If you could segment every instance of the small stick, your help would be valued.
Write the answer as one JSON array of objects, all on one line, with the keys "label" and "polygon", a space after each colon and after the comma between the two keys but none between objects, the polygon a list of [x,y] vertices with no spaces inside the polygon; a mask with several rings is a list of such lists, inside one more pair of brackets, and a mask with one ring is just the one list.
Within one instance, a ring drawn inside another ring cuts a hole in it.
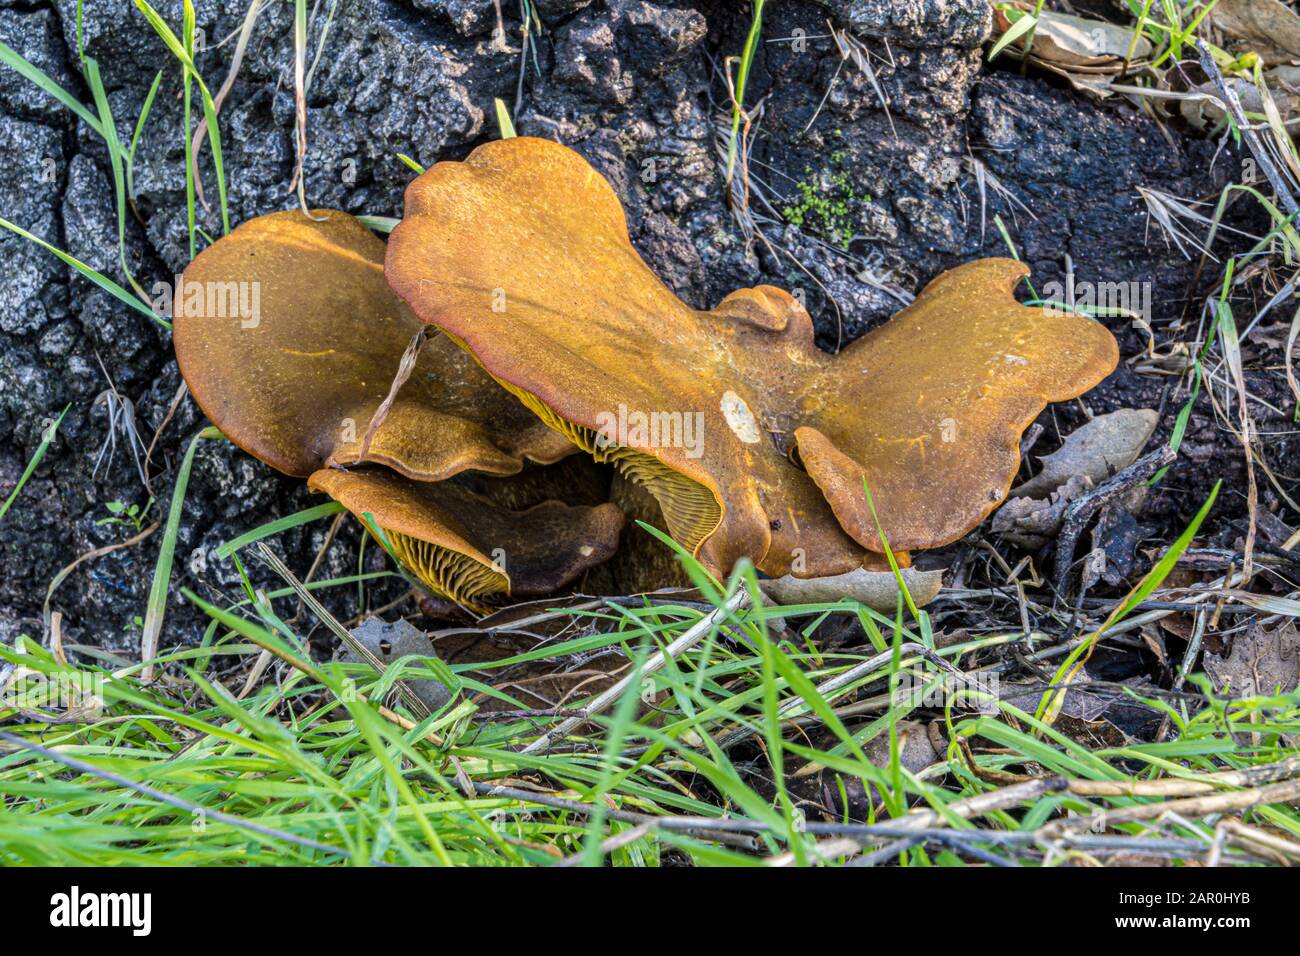
[{"label": "small stick", "polygon": [[360,462],[366,459],[372,441],[388,414],[401,388],[413,372],[420,353],[426,340],[428,327],[426,326],[415,333],[408,345],[400,361],[399,366],[386,397],[372,416],[363,440],[361,448],[356,460]]},{"label": "small stick", "polygon": [[1087,523],[1106,501],[1126,492],[1146,480],[1175,459],[1176,453],[1167,445],[1140,458],[1070,504],[1066,509],[1058,538],[1055,558],[1054,587],[1063,596],[1067,590],[1067,579],[1078,539]]},{"label": "small stick", "polygon": [[[380,660],[327,610],[264,542],[259,542],[255,553],[293,589],[301,601],[344,645],[381,675],[386,671],[387,665]],[[414,714],[423,719],[429,716],[430,711],[403,679],[394,681],[394,688]]]},{"label": "small stick", "polygon": [[1271,184],[1278,198],[1290,217],[1295,217],[1300,210],[1291,192],[1287,187],[1253,128],[1249,125],[1236,92],[1227,85],[1205,41],[1198,38],[1197,43],[1200,65],[1215,87],[1226,108],[1231,115],[1252,154]]},{"label": "small stick", "polygon": [[1289,779],[1300,774],[1300,757],[1293,757],[1275,763],[1238,770],[1199,775],[1194,778],[1171,777],[1158,780],[1124,780],[1120,781],[1070,780],[1068,790],[1071,794],[1082,796],[1185,796],[1210,793],[1224,787],[1245,787]]},{"label": "small stick", "polygon": [[1222,849],[1222,838],[1249,851],[1270,851],[1279,855],[1284,863],[1288,859],[1300,861],[1300,843],[1282,838],[1255,827],[1250,826],[1235,819],[1224,819],[1216,827],[1216,839],[1211,856],[1207,861],[1207,865],[1214,866],[1218,864]]},{"label": "small stick", "polygon": [[[1105,826],[1156,819],[1170,813],[1188,817],[1201,817],[1211,814],[1235,811],[1265,804],[1287,802],[1300,798],[1300,780],[1289,780],[1261,788],[1234,791],[1204,796],[1197,796],[1129,807],[1102,812],[1101,823]],[[1088,818],[1076,818],[1059,821],[1057,825],[1068,828],[1092,824],[1096,822]]]},{"label": "small stick", "polygon": [[[848,836],[861,845],[893,837],[893,842],[851,862],[853,866],[867,866],[889,859],[911,846],[925,842],[937,842],[975,855],[973,844],[981,843],[1007,847],[1032,846],[1049,840],[1052,845],[1093,850],[1125,850],[1152,853],[1195,854],[1205,851],[1205,840],[1156,836],[1132,836],[1121,834],[1096,834],[1061,831],[1053,823],[1034,831],[1012,831],[977,829],[958,830],[932,824],[918,827],[910,823],[923,815],[915,813],[903,818],[875,824],[807,821],[805,833],[828,836]],[[656,816],[611,807],[603,811],[608,818],[635,825],[639,836],[658,830],[694,834],[702,838],[738,846],[737,837],[774,832],[774,827],[766,822],[746,819],[681,816]],[[595,812],[595,806],[547,793],[476,781],[472,788],[482,796],[502,798],[588,816]],[[978,815],[971,812],[976,801],[985,813],[1042,795],[1038,790],[1019,783],[1015,788],[994,791],[948,805],[964,817]],[[1247,853],[1259,854],[1246,846]]]}]

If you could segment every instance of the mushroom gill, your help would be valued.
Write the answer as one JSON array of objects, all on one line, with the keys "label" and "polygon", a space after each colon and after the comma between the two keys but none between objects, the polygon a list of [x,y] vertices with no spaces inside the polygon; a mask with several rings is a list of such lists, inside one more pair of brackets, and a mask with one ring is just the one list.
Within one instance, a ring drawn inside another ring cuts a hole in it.
[{"label": "mushroom gill", "polygon": [[576,424],[564,418],[537,396],[502,379],[496,379],[504,388],[516,397],[542,421],[598,462],[613,465],[619,473],[647,490],[659,504],[665,524],[673,538],[693,553],[718,527],[722,518],[722,505],[708,487],[666,465],[653,456],[612,440],[606,433]]},{"label": "mushroom gill", "polygon": [[[407,187],[405,217],[390,238],[384,270],[390,284],[421,319],[442,329],[543,421],[591,454],[612,461],[657,497],[670,532],[715,571],[748,556],[769,576],[823,577],[860,567],[866,550],[884,550],[862,486],[869,487],[890,546],[901,551],[936,546],[964,534],[1001,502],[1018,467],[1018,436],[1045,404],[1083,393],[1115,368],[1118,350],[1108,330],[1089,319],[1021,306],[1011,294],[1025,267],[1007,259],[978,260],[939,276],[900,316],[835,356],[816,349],[810,316],[789,293],[767,286],[736,291],[711,311],[692,310],[656,278],[631,245],[622,208],[611,186],[578,153],[544,139],[514,138],[480,146],[463,162],[439,162]],[[694,445],[623,426],[638,415],[638,422],[699,422]]]},{"label": "mushroom gill", "polygon": [[452,482],[430,483],[414,482],[382,469],[339,470],[322,468],[308,477],[309,488],[327,493],[358,517],[370,515],[391,546],[395,557],[434,592],[481,613],[499,598],[541,596],[564,587],[588,569],[608,559],[616,549],[624,515],[614,505],[570,506],[551,499],[519,512],[499,507],[487,499]]}]

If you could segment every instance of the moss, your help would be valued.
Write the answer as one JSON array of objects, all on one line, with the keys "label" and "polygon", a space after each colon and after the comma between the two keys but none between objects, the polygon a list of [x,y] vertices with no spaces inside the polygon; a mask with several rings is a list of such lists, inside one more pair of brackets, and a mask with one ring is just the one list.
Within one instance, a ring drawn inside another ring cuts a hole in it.
[{"label": "moss", "polygon": [[806,178],[795,185],[801,199],[784,207],[782,212],[788,222],[813,235],[817,235],[847,250],[854,233],[854,221],[853,212],[855,205],[872,201],[870,196],[856,193],[845,165],[845,152],[832,153],[830,169],[815,174],[811,167],[805,167]]}]

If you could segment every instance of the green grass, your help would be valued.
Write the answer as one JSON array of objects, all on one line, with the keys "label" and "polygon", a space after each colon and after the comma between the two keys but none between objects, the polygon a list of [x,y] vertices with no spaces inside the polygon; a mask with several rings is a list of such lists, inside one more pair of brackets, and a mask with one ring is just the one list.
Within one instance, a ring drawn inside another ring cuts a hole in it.
[{"label": "green grass", "polygon": [[[844,602],[799,608],[818,617],[857,615],[885,634],[887,653],[826,652],[773,622],[794,610],[753,607],[720,617],[707,638],[642,681],[634,678],[613,708],[545,755],[522,752],[555,718],[501,714],[533,705],[510,686],[493,687],[493,675],[524,661],[616,648],[634,672],[710,609],[680,604],[614,606],[574,613],[575,636],[487,664],[451,664],[459,694],[440,712],[419,718],[395,699],[386,713],[376,703],[395,680],[428,677],[419,659],[407,659],[381,676],[363,666],[312,661],[304,649],[302,622],[289,627],[274,605],[295,600],[286,589],[221,607],[186,593],[214,622],[204,646],[168,650],[151,663],[180,679],[143,683],[145,663],[67,666],[30,638],[0,649],[0,668],[94,688],[103,705],[51,724],[30,699],[25,713],[0,703],[0,860],[11,864],[544,865],[558,863],[661,866],[669,855],[701,865],[745,863],[789,854],[794,863],[822,862],[818,842],[846,834],[869,849],[882,843],[912,806],[933,809],[942,832],[902,849],[891,861],[906,865],[964,865],[982,854],[1041,864],[1031,834],[1070,811],[1081,816],[1139,805],[1143,797],[1080,797],[1057,789],[967,821],[954,810],[962,799],[997,788],[987,778],[1011,770],[1083,781],[1150,781],[1269,764],[1300,753],[1282,739],[1300,730],[1300,694],[1220,701],[1203,681],[1204,705],[1192,710],[1155,698],[1147,704],[1169,716],[1173,731],[1165,741],[1091,750],[1048,723],[999,699],[989,713],[961,713],[950,698],[943,709],[948,753],[918,774],[901,764],[898,727],[916,705],[901,698],[855,726],[845,711],[859,698],[897,688],[902,677],[921,685],[941,677],[935,659],[970,668],[988,636],[929,651],[903,608],[892,617]],[[875,787],[880,799],[864,820],[827,820],[813,812],[801,769],[812,763],[834,789],[855,778]],[[1117,824],[1112,837],[1161,837],[1208,849],[1214,834],[1210,821]],[[1300,812],[1280,802],[1249,811],[1255,824],[1300,837]],[[274,676],[237,700],[238,672],[264,651],[274,658]],[[752,569],[741,569],[713,599],[717,607],[737,588],[757,588]],[[882,734],[889,742],[888,759],[873,763],[865,751]],[[854,679],[824,694],[819,688],[852,669]],[[337,579],[312,585],[317,594],[354,583]],[[480,711],[487,699],[500,705],[493,720]],[[654,709],[637,708],[654,691]],[[970,743],[983,750],[969,763]]]},{"label": "green grass", "polygon": [[195,11],[191,0],[184,0],[183,9],[182,36],[178,37],[158,12],[145,0],[135,0],[135,4],[171,54],[180,64],[183,76],[184,130],[185,151],[187,178],[187,209],[190,232],[191,258],[195,251],[194,244],[195,222],[193,168],[190,135],[190,113],[192,85],[197,85],[200,94],[218,189],[223,232],[228,233],[230,229],[220,131],[215,102],[194,61],[195,49]]},{"label": "green grass", "polygon": [[728,144],[728,155],[725,173],[729,184],[734,173],[738,152],[745,95],[749,74],[761,40],[763,12],[766,0],[752,0],[752,22],[740,58],[738,71],[734,84],[734,97],[731,129]]},{"label": "green grass", "polygon": [[[142,654],[146,659],[153,657],[158,645],[170,590],[171,573],[179,527],[194,457],[201,440],[222,438],[221,432],[212,425],[201,431],[191,439],[177,475],[161,547],[155,568],[143,625]],[[152,666],[146,666],[145,677],[152,676]]]}]

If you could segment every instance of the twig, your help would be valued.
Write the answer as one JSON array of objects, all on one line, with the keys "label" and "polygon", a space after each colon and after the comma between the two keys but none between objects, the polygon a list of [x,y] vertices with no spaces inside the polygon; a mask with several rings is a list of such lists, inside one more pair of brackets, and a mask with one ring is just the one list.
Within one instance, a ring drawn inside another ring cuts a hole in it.
[{"label": "twig", "polygon": [[1088,522],[1105,502],[1139,485],[1175,459],[1176,453],[1167,445],[1140,458],[1070,504],[1066,509],[1057,541],[1055,560],[1054,587],[1063,596],[1067,590],[1067,581],[1078,539]]},{"label": "twig", "polygon": [[400,361],[399,366],[385,398],[375,411],[367,428],[362,445],[356,459],[359,463],[367,458],[372,440],[389,413],[401,388],[413,373],[420,353],[426,341],[428,327],[426,325],[413,335]]},{"label": "twig", "polygon": [[[609,807],[602,812],[605,816],[616,821],[667,829],[677,832],[691,832],[716,838],[720,842],[751,848],[755,845],[748,839],[739,841],[730,834],[742,831],[732,825],[751,821],[715,820],[706,817],[692,818],[660,817]],[[480,795],[532,803],[585,816],[593,814],[597,810],[593,805],[524,789],[475,781],[473,788]],[[758,828],[767,828],[765,824],[759,824]],[[765,832],[765,829],[757,829],[753,832]]]},{"label": "twig", "polygon": [[1300,861],[1300,843],[1295,842],[1242,823],[1235,819],[1224,819],[1216,827],[1216,838],[1211,852],[1206,861],[1208,866],[1218,866],[1223,842],[1229,842],[1258,854],[1264,850],[1277,854],[1283,863],[1289,860]]},{"label": "twig", "polygon": [[45,624],[45,632],[48,640],[52,627],[51,603],[54,591],[79,565],[87,561],[96,559],[118,550],[134,546],[152,535],[162,525],[159,520],[127,540],[95,549],[81,555],[58,572],[49,584],[43,606],[43,616]]},{"label": "twig", "polygon": [[178,408],[188,391],[187,383],[183,379],[169,405],[168,410],[159,426],[155,429],[154,434],[146,453],[144,463],[147,472],[152,463],[152,456],[161,436],[174,417]]},{"label": "twig", "polygon": [[1300,213],[1300,208],[1247,119],[1236,92],[1227,85],[1206,42],[1198,37],[1197,44],[1200,66],[1215,87],[1227,110],[1231,115],[1253,156],[1272,186],[1279,200],[1291,218]]},{"label": "twig", "polygon": [[1238,770],[1199,775],[1189,778],[1172,777],[1159,780],[1129,780],[1117,781],[1071,780],[1067,790],[1072,794],[1082,796],[1183,796],[1213,792],[1224,787],[1248,787],[1293,778],[1300,774],[1300,757],[1293,757],[1275,763]]},{"label": "twig", "polygon": [[[304,605],[360,659],[367,663],[382,676],[388,666],[377,657],[327,610],[264,542],[259,542],[255,554],[270,568],[289,584]],[[422,720],[430,715],[429,709],[403,679],[394,681],[393,687],[416,716]]]},{"label": "twig", "polygon": [[[602,858],[622,847],[630,844],[644,837],[656,829],[655,821],[650,820],[607,838],[600,844],[599,851]],[[556,867],[572,867],[582,865],[585,859],[585,852],[578,852],[562,859],[552,865]]]},{"label": "twig", "polygon": [[[1011,862],[979,850],[975,844],[1011,847],[1031,847],[1044,844],[1090,850],[1134,851],[1188,855],[1206,852],[1206,840],[1171,837],[1081,833],[1059,829],[1054,823],[1033,831],[1012,831],[977,829],[954,829],[937,825],[931,811],[922,811],[897,820],[874,824],[808,821],[803,832],[819,836],[849,838],[858,846],[854,851],[846,845],[836,847],[836,855],[849,855],[866,845],[893,838],[891,842],[851,862],[855,866],[868,866],[891,859],[910,846],[927,842],[942,844],[1004,867]],[[775,826],[757,820],[682,816],[656,816],[608,807],[602,812],[612,820],[635,825],[635,835],[620,834],[608,839],[601,847],[613,849],[656,830],[686,833],[736,846],[740,835],[755,836],[774,832]],[[1004,809],[1047,792],[1040,780],[1031,785],[1021,784],[954,802],[949,809],[966,818]],[[596,810],[593,805],[520,788],[475,781],[473,787],[477,794],[516,800],[590,817]],[[1043,778],[1049,784],[1067,785],[1063,778]],[[1267,845],[1256,830],[1255,845]],[[1245,845],[1247,852],[1258,858],[1259,852]],[[1287,852],[1288,848],[1268,847],[1276,852]],[[572,865],[577,861],[571,858],[563,865]],[[1239,847],[1248,841],[1234,841]]]},{"label": "twig", "polygon": [[1300,780],[1293,779],[1260,788],[1241,790],[1204,796],[1183,798],[1104,811],[1097,821],[1086,818],[1077,818],[1058,821],[1056,825],[1067,828],[1099,823],[1105,826],[1156,819],[1168,814],[1195,817],[1240,810],[1265,804],[1286,802],[1300,798]]}]

